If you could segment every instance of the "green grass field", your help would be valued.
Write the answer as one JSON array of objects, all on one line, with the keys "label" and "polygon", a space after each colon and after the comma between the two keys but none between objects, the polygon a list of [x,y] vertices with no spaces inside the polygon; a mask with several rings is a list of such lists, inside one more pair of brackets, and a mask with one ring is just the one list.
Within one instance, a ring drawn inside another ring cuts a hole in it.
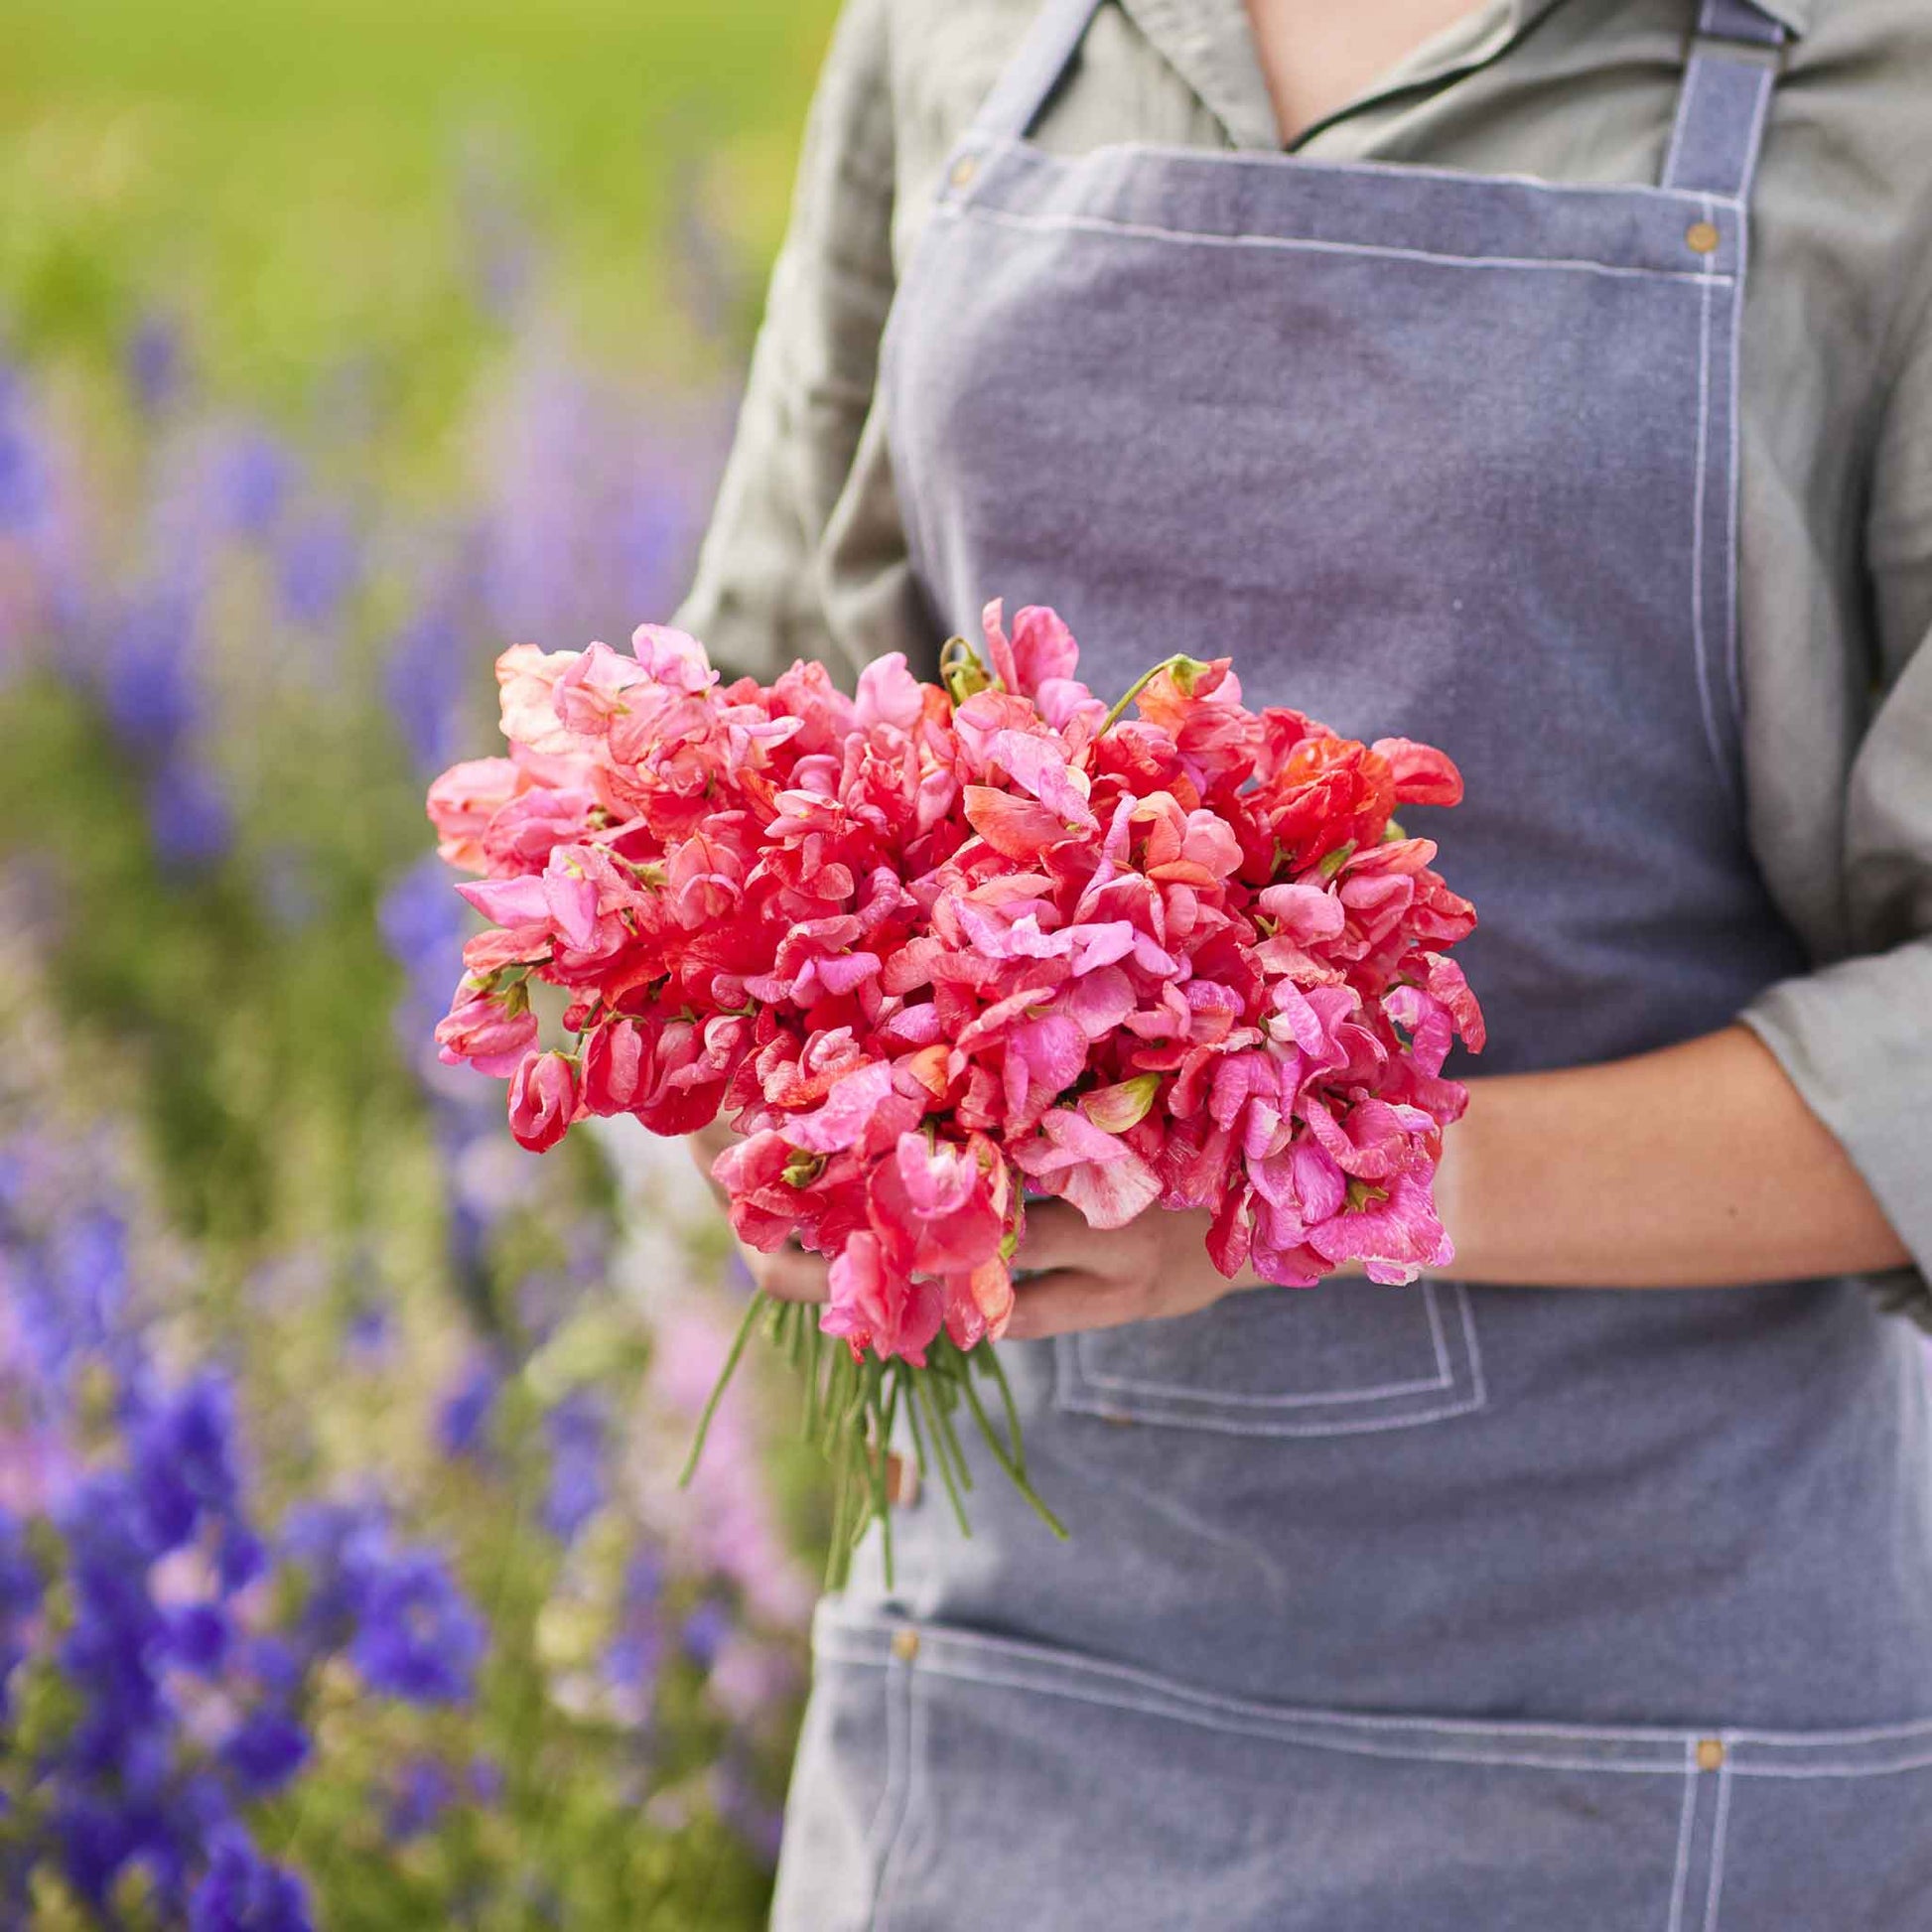
[{"label": "green grass field", "polygon": [[277,0],[247,8],[206,0],[13,0],[0,61],[0,339],[32,355],[111,349],[143,307],[160,303],[190,325],[214,383],[271,406],[294,403],[345,355],[381,358],[411,388],[453,383],[473,322],[455,288],[478,200],[526,221],[541,240],[545,292],[600,350],[632,357],[663,352],[659,242],[677,198],[691,199],[754,271],[767,259],[781,225],[798,129],[833,9],[828,0]]}]

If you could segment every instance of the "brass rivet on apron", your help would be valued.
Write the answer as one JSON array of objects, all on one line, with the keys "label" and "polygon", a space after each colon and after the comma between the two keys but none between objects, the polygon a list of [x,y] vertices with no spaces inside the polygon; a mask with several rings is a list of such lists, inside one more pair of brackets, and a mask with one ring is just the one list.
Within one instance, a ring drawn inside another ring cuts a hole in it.
[{"label": "brass rivet on apron", "polygon": [[949,179],[953,188],[963,190],[970,186],[977,175],[979,164],[975,156],[969,154],[960,157],[950,170]]},{"label": "brass rivet on apron", "polygon": [[1725,1763],[1726,1752],[1725,1745],[1720,1737],[1706,1737],[1699,1740],[1696,1747],[1696,1762],[1701,1771],[1715,1771]]},{"label": "brass rivet on apron", "polygon": [[916,1628],[901,1626],[894,1632],[892,1640],[892,1653],[898,1661],[909,1663],[915,1658],[919,1647],[919,1633]]},{"label": "brass rivet on apron", "polygon": [[1693,224],[1687,231],[1686,242],[1692,251],[1701,255],[1709,255],[1716,252],[1720,246],[1722,237],[1717,226],[1710,222],[1701,220]]}]

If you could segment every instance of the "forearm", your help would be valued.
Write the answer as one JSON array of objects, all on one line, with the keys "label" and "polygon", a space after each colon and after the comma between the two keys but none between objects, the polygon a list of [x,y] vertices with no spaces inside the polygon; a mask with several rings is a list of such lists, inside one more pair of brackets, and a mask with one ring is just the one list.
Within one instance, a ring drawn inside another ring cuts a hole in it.
[{"label": "forearm", "polygon": [[1894,1268],[1910,1257],[1837,1139],[1810,1112],[1769,1050],[1746,1028],[1735,1026],[1666,1049],[1603,1065],[1475,1080],[1465,1120],[1448,1132],[1439,1192],[1444,1218],[1458,1252],[1450,1273],[1472,1282],[1506,1286],[1688,1287],[1767,1282]]}]

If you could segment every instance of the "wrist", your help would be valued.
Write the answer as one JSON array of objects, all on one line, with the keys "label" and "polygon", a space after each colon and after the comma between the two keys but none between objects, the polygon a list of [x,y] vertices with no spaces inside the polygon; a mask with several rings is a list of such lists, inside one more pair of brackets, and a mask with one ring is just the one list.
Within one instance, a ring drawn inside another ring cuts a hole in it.
[{"label": "wrist", "polygon": [[1483,1280],[1483,1219],[1481,1211],[1482,1155],[1486,1132],[1499,1098],[1498,1083],[1478,1080],[1469,1082],[1469,1102],[1463,1117],[1443,1132],[1443,1154],[1437,1168],[1434,1190],[1437,1213],[1454,1249],[1454,1258],[1442,1273],[1458,1279]]}]

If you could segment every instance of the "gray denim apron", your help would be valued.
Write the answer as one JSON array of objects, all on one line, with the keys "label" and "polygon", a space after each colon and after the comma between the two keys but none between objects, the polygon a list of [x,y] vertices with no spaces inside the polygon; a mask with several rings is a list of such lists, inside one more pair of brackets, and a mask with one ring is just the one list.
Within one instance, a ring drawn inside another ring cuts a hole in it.
[{"label": "gray denim apron", "polygon": [[[1074,1532],[1057,1544],[979,1453],[968,1540],[933,1487],[896,1515],[896,1588],[885,1588],[876,1530],[814,1623],[816,1676],[793,1777],[774,1922],[783,1932],[1309,1928],[1311,1932],[1902,1932],[1932,1925],[1932,1458],[1917,1343],[1852,1280],[1663,1293],[1476,1288],[1453,1281],[1239,1293],[1190,1317],[1001,1347],[1021,1400],[1035,1480]],[[1251,702],[1291,703],[1353,735],[1407,734],[1445,746],[1467,777],[1463,807],[1409,814],[1483,919],[1462,955],[1489,1017],[1488,1072],[1601,1060],[1706,1033],[1804,960],[1752,864],[1742,831],[1736,632],[1737,350],[1748,193],[1782,32],[1746,0],[1711,0],[1697,28],[1662,187],[1598,187],[1125,143],[1064,159],[1027,140],[1098,0],[1051,0],[957,151],[890,320],[881,380],[912,560],[938,626],[972,633],[986,597],[1056,606],[1082,642],[1084,675],[1109,696],[1164,653],[1233,654]]]}]

